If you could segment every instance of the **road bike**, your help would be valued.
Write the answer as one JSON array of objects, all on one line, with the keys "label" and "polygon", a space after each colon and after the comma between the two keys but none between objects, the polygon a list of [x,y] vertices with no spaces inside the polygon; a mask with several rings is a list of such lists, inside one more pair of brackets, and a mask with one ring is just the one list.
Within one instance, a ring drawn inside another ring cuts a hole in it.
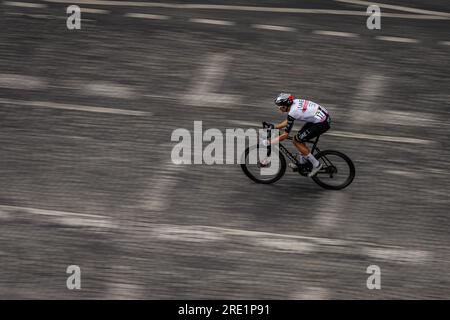
[{"label": "road bike", "polygon": [[[246,148],[242,157],[241,167],[246,176],[257,183],[266,184],[271,184],[282,178],[286,171],[287,167],[286,157],[292,164],[293,171],[298,173],[302,176],[307,176],[312,168],[312,164],[308,160],[306,164],[301,164],[298,160],[298,153],[291,153],[281,142],[275,145],[266,147],[260,146],[260,143]],[[322,169],[311,179],[324,189],[337,190],[343,189],[351,184],[355,176],[355,167],[352,161],[348,156],[341,152],[333,150],[327,150],[321,151],[318,147],[319,135],[314,139],[305,142],[310,146],[311,153],[322,163]],[[272,163],[278,163],[278,169],[272,174],[262,174],[261,169],[271,165],[264,160],[271,158],[273,146],[277,148],[279,152],[275,153],[279,161],[272,161]],[[260,147],[267,148],[267,156],[262,159],[258,157]],[[271,131],[266,123],[263,121],[263,129],[266,129],[270,140]],[[293,139],[290,135],[287,139],[291,140]],[[254,158],[258,161],[249,161]]]}]

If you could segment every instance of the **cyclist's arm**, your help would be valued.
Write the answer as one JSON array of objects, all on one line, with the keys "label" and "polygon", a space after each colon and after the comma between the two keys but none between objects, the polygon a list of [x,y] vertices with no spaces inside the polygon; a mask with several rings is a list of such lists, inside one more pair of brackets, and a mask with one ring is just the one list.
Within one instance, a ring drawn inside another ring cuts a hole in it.
[{"label": "cyclist's arm", "polygon": [[287,119],[283,121],[278,124],[277,124],[273,127],[276,129],[280,129],[284,128],[288,125],[288,121]]},{"label": "cyclist's arm", "polygon": [[272,139],[271,139],[270,143],[272,144],[281,141],[285,140],[289,135],[289,133],[291,130],[293,126],[294,122],[295,119],[289,115],[288,115],[287,119],[282,122],[278,124],[273,128],[278,129],[280,129],[285,127],[285,132],[280,135],[279,136]]},{"label": "cyclist's arm", "polygon": [[289,135],[289,133],[287,132],[285,132],[280,135],[270,140],[270,144],[272,144],[285,140]]}]

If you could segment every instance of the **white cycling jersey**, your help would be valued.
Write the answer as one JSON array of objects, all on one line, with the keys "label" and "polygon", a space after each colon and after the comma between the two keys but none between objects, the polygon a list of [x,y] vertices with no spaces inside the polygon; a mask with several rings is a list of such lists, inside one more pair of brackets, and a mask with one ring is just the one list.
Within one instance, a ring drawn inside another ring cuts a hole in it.
[{"label": "white cycling jersey", "polygon": [[319,123],[324,121],[327,119],[328,111],[323,107],[316,103],[312,101],[301,99],[294,99],[289,112],[288,115],[296,120],[313,123]]}]

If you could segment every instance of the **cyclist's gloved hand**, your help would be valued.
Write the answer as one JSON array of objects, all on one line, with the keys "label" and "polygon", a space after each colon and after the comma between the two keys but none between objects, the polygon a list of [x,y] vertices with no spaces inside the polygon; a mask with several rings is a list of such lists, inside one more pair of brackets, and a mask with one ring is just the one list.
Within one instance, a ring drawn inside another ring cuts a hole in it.
[{"label": "cyclist's gloved hand", "polygon": [[264,122],[264,126],[267,128],[272,129],[274,129],[274,124],[266,122]]},{"label": "cyclist's gloved hand", "polygon": [[268,147],[266,146],[270,145],[270,141],[269,141],[265,139],[261,141],[261,145],[265,147]]}]

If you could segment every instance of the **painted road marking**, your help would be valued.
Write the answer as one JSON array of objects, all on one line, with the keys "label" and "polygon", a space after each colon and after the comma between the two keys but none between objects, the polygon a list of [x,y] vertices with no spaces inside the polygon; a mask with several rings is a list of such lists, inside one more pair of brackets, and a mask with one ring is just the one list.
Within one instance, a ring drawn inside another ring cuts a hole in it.
[{"label": "painted road marking", "polygon": [[395,142],[415,144],[430,144],[435,142],[433,141],[420,139],[404,137],[391,136],[381,135],[373,135],[356,133],[340,131],[334,131],[325,133],[325,135],[350,138],[373,140],[391,142]]},{"label": "painted road marking", "polygon": [[[240,97],[235,95],[223,94],[216,93],[220,86],[225,76],[232,59],[231,56],[225,53],[217,53],[215,54],[208,54],[206,57],[206,62],[201,68],[198,76],[194,77],[195,80],[192,89],[183,97],[184,103],[193,106],[213,108],[225,105],[236,104],[240,104]],[[210,101],[214,101],[215,102],[211,105]]]},{"label": "painted road marking", "polygon": [[389,175],[397,175],[405,177],[414,178],[419,178],[422,176],[416,172],[412,171],[396,170],[385,170],[384,172]]},{"label": "painted road marking", "polygon": [[440,41],[439,44],[442,45],[450,46],[450,41]]},{"label": "painted road marking", "polygon": [[331,294],[328,289],[323,288],[319,287],[305,287],[300,290],[296,291],[295,291],[291,294],[290,299],[295,300],[324,300],[329,299],[331,298]]},{"label": "painted road marking", "polygon": [[361,6],[367,7],[371,5],[377,5],[381,8],[391,9],[400,11],[409,12],[420,14],[431,15],[437,15],[446,17],[450,17],[450,13],[444,12],[427,10],[415,8],[396,5],[392,5],[388,4],[374,2],[370,1],[350,0],[336,0],[334,1],[353,4],[363,5]]},{"label": "painted road marking", "polygon": [[339,217],[341,213],[345,213],[345,208],[348,198],[348,193],[342,192],[335,192],[328,194],[322,194],[318,203],[316,210],[315,220],[314,225],[315,229],[319,234],[323,234],[325,232],[329,232],[335,228],[336,228],[340,221]]},{"label": "painted road marking", "polygon": [[[40,14],[30,14],[15,12],[6,12],[7,15],[23,16],[28,17],[39,19],[62,19],[66,20],[67,18],[63,16],[56,16]],[[97,20],[81,18],[82,21],[87,22],[92,22]],[[21,88],[16,88],[19,89],[23,89]]]},{"label": "painted road marking", "polygon": [[446,17],[433,15],[434,16],[429,15],[411,14],[405,14],[387,13],[383,12],[382,15],[383,18],[397,18],[406,19],[425,20],[450,20],[450,18]]},{"label": "painted road marking", "polygon": [[396,261],[402,263],[425,263],[431,258],[429,252],[421,250],[410,250],[403,248],[379,248],[373,247],[375,248],[367,248],[366,253],[368,256],[378,260]]},{"label": "painted road marking", "polygon": [[154,235],[159,239],[166,241],[175,241],[198,242],[223,241],[226,239],[221,234],[210,230],[202,230],[194,226],[185,226],[165,225],[162,226],[154,229]]},{"label": "painted road marking", "polygon": [[331,36],[346,37],[357,37],[360,35],[353,33],[344,32],[332,31],[317,30],[313,31],[314,34]]},{"label": "painted road marking", "polygon": [[362,127],[361,124],[366,123],[373,122],[372,118],[368,117],[366,111],[371,110],[375,110],[374,105],[378,103],[379,99],[377,98],[382,97],[384,89],[387,85],[388,79],[381,74],[374,71],[369,72],[371,73],[366,73],[361,81],[359,81],[357,89],[351,104],[352,110],[350,114],[353,122],[359,125],[360,129]]},{"label": "painted road marking", "polygon": [[[432,258],[430,252],[423,250],[414,250],[396,246],[383,245],[361,241],[347,240],[306,236],[274,233],[267,232],[199,225],[150,224],[149,224],[143,222],[141,226],[149,230],[149,235],[165,241],[200,242],[220,241],[221,242],[229,240],[238,241],[238,237],[243,237],[246,244],[250,244],[267,249],[289,253],[303,253],[307,254],[313,252],[336,253],[349,251],[353,254],[363,254],[373,258],[404,263],[425,263]],[[16,206],[0,205],[0,217],[8,219],[19,213],[23,213],[51,218],[54,222],[73,226],[105,228],[116,228],[121,227],[106,216],[71,212]],[[136,228],[140,223],[133,222]]]},{"label": "painted road marking", "polygon": [[92,8],[88,8],[82,7],[84,8],[79,8],[81,9],[81,13],[99,14],[108,14],[111,12],[108,10],[96,9]]},{"label": "painted road marking", "polygon": [[46,8],[47,6],[46,4],[34,3],[23,2],[9,1],[4,1],[3,4],[8,6],[12,6],[28,8]]},{"label": "painted road marking", "polygon": [[176,186],[178,182],[178,173],[186,168],[182,165],[176,165],[170,162],[166,164],[158,170],[157,178],[152,179],[152,183],[150,188],[151,192],[145,191],[143,196],[144,200],[144,207],[152,211],[159,212],[165,211],[169,208],[170,204],[169,197]]},{"label": "painted road marking", "polygon": [[[94,95],[113,98],[120,99],[133,99],[136,95],[132,88],[122,84],[110,82],[90,82],[86,84],[81,84],[81,90],[83,94],[88,95]],[[75,87],[79,86],[79,83],[73,83],[74,88]]]},{"label": "painted road marking", "polygon": [[105,299],[130,300],[140,300],[146,298],[147,287],[145,287],[139,280],[135,280],[129,275],[136,275],[137,271],[134,265],[112,265],[111,269],[109,274],[115,276],[112,278],[108,278],[108,281],[106,281],[107,287],[107,291],[105,295]]},{"label": "painted road marking", "polygon": [[291,27],[281,26],[274,25],[256,24],[252,24],[252,27],[257,29],[268,30],[278,31],[291,32],[296,31],[296,29]]},{"label": "painted road marking", "polygon": [[47,88],[47,81],[41,78],[16,74],[0,74],[0,88],[20,89],[29,90],[38,90]]},{"label": "painted road marking", "polygon": [[90,106],[78,105],[67,104],[44,101],[27,101],[23,100],[3,99],[0,98],[0,105],[15,105],[28,106],[40,108],[47,108],[67,110],[89,112],[101,113],[122,115],[139,116],[148,116],[152,114],[148,112],[120,109],[101,107]]},{"label": "painted road marking", "polygon": [[193,242],[230,241],[237,242],[241,241],[247,245],[252,245],[262,249],[286,253],[301,254],[321,253],[352,254],[358,254],[381,260],[403,263],[407,262],[412,263],[425,263],[433,257],[430,252],[423,250],[415,250],[397,246],[384,245],[380,244],[361,241],[295,235],[239,229],[199,225],[151,224],[147,224],[143,223],[142,226],[146,228],[150,237],[154,237],[160,240],[167,241]]},{"label": "painted road marking", "polygon": [[14,217],[17,212],[27,213],[27,214],[43,216],[54,217],[56,222],[66,225],[77,226],[85,226],[105,228],[116,228],[117,226],[113,223],[109,217],[98,215],[70,212],[52,210],[40,209],[26,207],[14,206],[0,205],[0,213],[6,214],[8,218]]},{"label": "painted road marking", "polygon": [[[327,132],[323,135],[325,135],[348,138],[353,138],[362,139],[383,141],[392,142],[409,143],[414,144],[429,144],[434,143],[434,141],[418,139],[414,138],[403,137],[380,135],[374,135],[357,133],[341,131],[336,131],[332,130],[332,131]],[[248,121],[234,120],[230,120],[227,122],[237,125],[248,127],[257,127],[262,128],[262,124]]]},{"label": "painted road marking", "polygon": [[134,18],[151,19],[158,20],[167,20],[171,18],[169,16],[153,14],[134,13],[127,13],[123,16],[127,17]]},{"label": "painted road marking", "polygon": [[[260,12],[283,13],[314,14],[348,15],[361,16],[367,16],[366,11],[337,10],[323,9],[288,8],[251,6],[229,5],[192,4],[170,3],[123,1],[93,0],[77,0],[78,4],[104,5],[109,6],[140,7],[150,7],[157,8],[178,9],[205,10],[222,10],[241,11]],[[389,14],[387,13],[382,16],[387,17],[429,19],[441,19],[448,20],[450,17],[430,15],[415,15]],[[46,2],[57,3],[69,3],[68,1],[62,0],[45,0]]]},{"label": "painted road marking", "polygon": [[418,43],[419,41],[415,39],[399,37],[387,36],[376,36],[375,39],[385,41],[397,42],[404,43]]},{"label": "painted road marking", "polygon": [[[352,121],[358,121],[365,122],[365,120],[370,119],[374,123],[380,123],[398,125],[406,126],[429,127],[437,125],[445,125],[445,123],[436,119],[431,115],[420,112],[407,112],[387,110],[382,113],[375,111],[362,110],[356,107],[352,110],[351,114],[354,120]],[[364,105],[370,104],[372,103],[368,100],[365,104],[360,106],[360,108],[364,108]],[[375,97],[372,101],[376,101]]]},{"label": "painted road marking", "polygon": [[207,24],[220,25],[230,26],[235,25],[235,23],[231,21],[221,20],[207,19],[193,18],[189,20],[190,22]]}]

